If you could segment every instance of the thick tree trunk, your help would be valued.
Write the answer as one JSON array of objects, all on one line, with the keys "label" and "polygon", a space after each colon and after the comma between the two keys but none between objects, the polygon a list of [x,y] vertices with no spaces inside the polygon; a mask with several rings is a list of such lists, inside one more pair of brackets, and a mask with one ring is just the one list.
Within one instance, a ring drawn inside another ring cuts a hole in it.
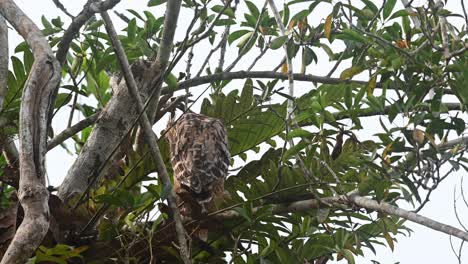
[{"label": "thick tree trunk", "polygon": [[60,81],[60,67],[52,52],[50,47],[42,33],[32,21],[10,0],[1,0],[0,5],[0,13],[25,39],[33,51],[35,60],[28,78],[24,87],[20,111],[19,147],[20,177],[18,196],[24,211],[24,218],[2,260],[1,264],[25,263],[42,241],[48,230],[49,222],[48,192],[45,186],[45,160],[47,137],[49,107],[53,104],[53,94]]}]

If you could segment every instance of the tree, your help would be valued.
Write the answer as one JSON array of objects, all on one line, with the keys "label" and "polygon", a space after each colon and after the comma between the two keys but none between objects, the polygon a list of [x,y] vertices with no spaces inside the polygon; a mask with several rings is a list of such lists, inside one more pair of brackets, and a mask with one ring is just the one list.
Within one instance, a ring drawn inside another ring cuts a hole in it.
[{"label": "tree", "polygon": [[[119,13],[113,18],[125,21],[126,27],[118,36],[108,13],[120,0],[89,1],[75,17],[57,0],[53,1],[72,22],[66,25],[61,18],[42,18],[42,31],[10,0],[0,0],[0,54],[8,54],[8,23],[26,40],[15,48],[15,57],[0,56],[0,118],[1,174],[0,249],[1,263],[79,262],[168,263],[326,263],[333,259],[354,263],[354,257],[385,243],[393,249],[396,237],[411,232],[405,225],[408,220],[467,241],[468,232],[417,214],[427,204],[433,190],[456,170],[466,169],[463,113],[468,103],[467,14],[464,2],[460,2],[460,14],[449,12],[442,1],[429,1],[421,6],[412,5],[413,1],[326,1],[287,1],[282,7],[273,1],[149,0],[148,11]],[[219,210],[194,218],[181,217],[171,182],[172,171],[164,131],[153,131],[152,126],[161,127],[165,115],[189,111],[199,112],[222,120],[227,127],[232,161],[231,171],[225,186],[231,197],[218,203]],[[47,186],[45,159],[48,150],[63,147],[77,157],[60,186]],[[51,124],[58,111],[69,111],[68,128],[56,134]],[[313,65],[327,60],[334,62],[328,74],[323,76],[308,73]],[[180,12],[191,13],[189,26],[176,28]],[[277,54],[277,66],[262,65],[262,58]],[[408,203],[415,207],[411,212],[398,206]],[[318,13],[318,5],[326,6],[327,14]],[[230,64],[225,63],[231,54],[238,54]],[[166,10],[164,16],[156,16],[154,10]],[[207,56],[199,57],[201,48],[209,51]],[[78,112],[84,117],[74,124]],[[369,137],[379,125],[380,133]]]}]

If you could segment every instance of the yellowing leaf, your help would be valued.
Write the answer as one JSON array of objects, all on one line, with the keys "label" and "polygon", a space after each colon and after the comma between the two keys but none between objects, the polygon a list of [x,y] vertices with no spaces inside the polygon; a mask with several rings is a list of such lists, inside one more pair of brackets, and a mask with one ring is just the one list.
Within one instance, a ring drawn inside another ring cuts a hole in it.
[{"label": "yellowing leaf", "polygon": [[393,253],[394,249],[394,242],[392,238],[389,234],[390,233],[386,233],[385,232],[384,237],[387,243],[392,251]]},{"label": "yellowing leaf", "polygon": [[288,25],[288,30],[290,30],[295,26],[296,22],[294,19],[293,20],[292,19]]},{"label": "yellowing leaf", "polygon": [[373,92],[376,86],[377,75],[373,75],[369,81],[367,87],[367,95],[369,96],[373,95]]},{"label": "yellowing leaf", "polygon": [[429,141],[433,147],[437,148],[437,142],[436,144],[435,139],[433,135],[429,133],[427,133],[426,131],[425,136]]},{"label": "yellowing leaf", "polygon": [[384,150],[382,156],[382,157],[384,160],[387,156],[389,152],[391,152],[393,144],[393,142],[389,144],[388,144]]},{"label": "yellowing leaf", "polygon": [[407,40],[401,39],[403,40],[398,40],[397,39],[396,44],[398,48],[406,49],[410,48],[410,44]]},{"label": "yellowing leaf", "polygon": [[307,17],[302,20],[300,22],[299,20],[298,27],[301,33],[305,33],[308,27],[308,24]]},{"label": "yellowing leaf", "polygon": [[332,14],[331,14],[327,16],[324,26],[324,35],[328,38],[326,39],[330,40],[331,33],[332,19]]},{"label": "yellowing leaf", "polygon": [[286,74],[288,71],[288,66],[286,62],[282,64],[281,69],[281,73],[282,73]]},{"label": "yellowing leaf", "polygon": [[350,79],[354,76],[360,73],[365,69],[363,68],[358,66],[354,66],[345,70],[341,73],[340,78],[342,80]]}]

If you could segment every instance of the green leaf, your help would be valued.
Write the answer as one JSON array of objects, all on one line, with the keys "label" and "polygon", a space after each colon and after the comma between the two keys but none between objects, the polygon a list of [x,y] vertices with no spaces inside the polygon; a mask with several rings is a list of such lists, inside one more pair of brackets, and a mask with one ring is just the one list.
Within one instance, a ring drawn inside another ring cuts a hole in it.
[{"label": "green leaf", "polygon": [[383,18],[386,19],[389,17],[395,6],[396,2],[396,0],[387,0],[387,1],[384,6],[383,11]]},{"label": "green leaf", "polygon": [[56,109],[65,105],[71,100],[72,97],[73,96],[67,93],[59,93],[57,96],[54,106],[54,109]]},{"label": "green leaf", "polygon": [[401,9],[403,10],[398,10],[397,12],[393,13],[391,17],[390,16],[389,20],[394,19],[400,17],[409,16],[409,12],[405,9]]},{"label": "green leaf", "polygon": [[[230,8],[226,8],[223,13],[224,14],[231,18],[235,18],[235,16],[234,11]],[[216,5],[212,7],[211,10],[217,13],[220,13],[224,8],[224,6],[222,5]]]},{"label": "green leaf", "polygon": [[305,48],[304,46],[303,53],[304,59],[304,63],[306,66],[311,64],[314,60],[317,64],[318,60],[318,59],[315,53],[311,48],[306,46]]},{"label": "green leaf", "polygon": [[[245,109],[241,108],[244,102],[238,102],[237,89],[227,95],[222,94],[212,95],[211,101],[205,98],[201,108],[201,113],[221,119],[228,128],[229,144],[231,155],[234,156],[255,147],[260,143],[270,139],[284,130],[284,121],[281,117],[286,115],[286,109],[285,104],[279,105],[270,105],[268,109],[256,107]],[[250,89],[247,81],[246,87]],[[244,98],[249,97],[245,93]]]},{"label": "green leaf", "polygon": [[52,24],[48,21],[44,15],[41,16],[41,21],[43,25],[45,28],[46,29],[51,29],[53,28]]},{"label": "green leaf", "polygon": [[240,99],[240,108],[246,111],[250,109],[254,100],[253,93],[253,83],[251,78],[247,79],[242,90],[242,91]]},{"label": "green leaf", "polygon": [[283,161],[287,161],[289,159],[293,156],[297,154],[309,145],[306,141],[301,140],[299,143],[290,148],[284,153],[283,157]]},{"label": "green leaf", "polygon": [[375,14],[377,13],[379,9],[378,8],[373,2],[374,1],[368,0],[360,0]]},{"label": "green leaf", "polygon": [[362,34],[355,31],[348,29],[344,29],[346,30],[342,30],[341,34],[337,35],[337,38],[342,39],[354,41],[363,43],[367,43],[368,41]]},{"label": "green leaf", "polygon": [[245,1],[245,3],[247,6],[249,10],[251,15],[255,18],[257,19],[259,17],[260,13],[259,9],[257,8],[255,4],[250,1]]},{"label": "green leaf", "polygon": [[176,76],[174,74],[170,73],[165,80],[165,82],[171,90],[175,90],[177,88],[178,84],[178,80]]},{"label": "green leaf", "polygon": [[128,23],[127,32],[127,36],[129,41],[134,41],[136,36],[136,31],[137,27],[136,23],[136,19],[134,18]]},{"label": "green leaf", "polygon": [[314,134],[306,130],[301,128],[297,128],[288,133],[287,138],[288,139],[292,139],[296,137],[304,137],[309,138],[313,136]]},{"label": "green leaf", "polygon": [[51,20],[52,23],[55,27],[60,28],[62,27],[64,23],[62,22],[60,17],[58,17],[56,18]]},{"label": "green leaf", "polygon": [[286,47],[288,59],[289,58],[291,59],[295,57],[299,49],[299,45],[296,44],[292,38],[290,39],[289,39],[287,44]]},{"label": "green leaf", "polygon": [[271,41],[270,48],[274,50],[281,48],[286,42],[288,40],[288,36],[282,36],[278,37]]},{"label": "green leaf", "polygon": [[236,40],[240,38],[246,34],[248,33],[252,33],[250,35],[253,33],[249,30],[237,30],[239,31],[232,32],[228,37],[228,43],[231,44]]},{"label": "green leaf", "polygon": [[252,220],[250,216],[250,215],[245,208],[237,207],[233,209],[235,211],[239,213],[243,218],[247,220],[247,222],[252,222]]},{"label": "green leaf", "polygon": [[214,22],[215,27],[216,26],[236,25],[236,21],[232,19],[219,19]]},{"label": "green leaf", "polygon": [[166,2],[168,1],[166,0],[150,0],[148,3],[148,7],[157,6],[165,3]]},{"label": "green leaf", "polygon": [[24,81],[26,79],[26,75],[23,64],[17,57],[13,56],[12,55],[11,60],[13,65],[13,69],[16,79],[20,81]]},{"label": "green leaf", "polygon": [[346,87],[345,94],[345,104],[348,109],[351,109],[353,100],[352,86],[347,85],[349,86]]}]

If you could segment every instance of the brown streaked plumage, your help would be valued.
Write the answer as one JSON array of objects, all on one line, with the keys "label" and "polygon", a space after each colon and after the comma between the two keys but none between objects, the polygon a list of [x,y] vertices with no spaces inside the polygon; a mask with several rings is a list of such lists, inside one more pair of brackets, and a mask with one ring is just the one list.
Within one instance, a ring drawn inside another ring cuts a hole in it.
[{"label": "brown streaked plumage", "polygon": [[182,115],[177,122],[169,121],[167,136],[170,146],[171,163],[174,171],[174,188],[179,197],[179,201],[183,203],[181,210],[184,215],[192,215],[199,211],[203,213],[212,208],[214,204],[214,199],[224,196],[224,181],[227,175],[230,157],[227,141],[227,135],[225,127],[222,122],[218,119],[199,114],[191,113],[187,113]]}]

